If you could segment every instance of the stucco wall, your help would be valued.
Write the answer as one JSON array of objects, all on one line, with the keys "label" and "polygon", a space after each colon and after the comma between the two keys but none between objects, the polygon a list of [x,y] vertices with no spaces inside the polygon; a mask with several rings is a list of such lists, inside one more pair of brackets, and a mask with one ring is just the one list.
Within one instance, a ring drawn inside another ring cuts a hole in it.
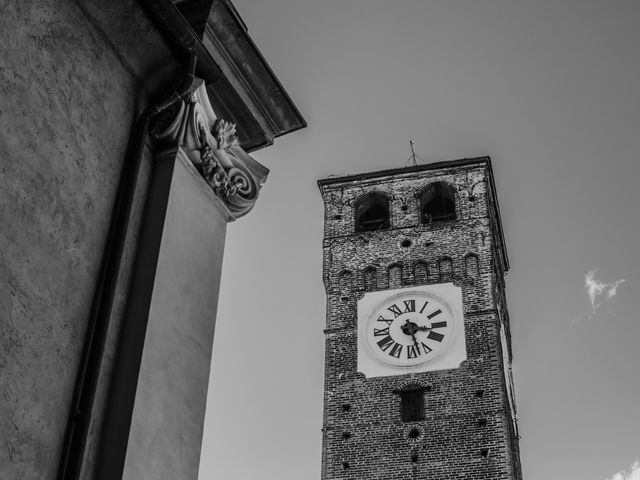
[{"label": "stucco wall", "polygon": [[[197,480],[214,330],[226,231],[226,219],[221,202],[184,154],[170,154],[159,162],[154,172],[143,236],[145,248],[138,260],[135,279],[136,284],[152,282],[148,298],[139,289],[133,288],[126,330],[127,337],[133,339],[136,335],[129,327],[136,321],[136,329],[146,323],[143,346],[125,458],[123,480],[166,479]],[[110,470],[112,462],[101,465],[99,478],[112,479],[121,477]],[[159,245],[151,248],[153,241],[146,241],[151,234]],[[125,340],[123,347],[129,346]]]},{"label": "stucco wall", "polygon": [[[55,477],[93,291],[132,121],[145,102],[176,79],[177,64],[169,60],[169,51],[134,1],[76,2],[49,0],[26,2],[0,0],[0,197],[0,447],[0,478],[50,479]],[[142,193],[137,197],[138,204],[143,199],[149,168],[148,155],[141,179]],[[131,260],[136,229],[129,237],[124,259]],[[118,317],[124,296],[122,288],[114,312]],[[107,347],[107,359],[112,354],[114,330]],[[137,205],[133,221],[136,226],[140,209]],[[122,275],[126,278],[128,268],[126,264]]]}]

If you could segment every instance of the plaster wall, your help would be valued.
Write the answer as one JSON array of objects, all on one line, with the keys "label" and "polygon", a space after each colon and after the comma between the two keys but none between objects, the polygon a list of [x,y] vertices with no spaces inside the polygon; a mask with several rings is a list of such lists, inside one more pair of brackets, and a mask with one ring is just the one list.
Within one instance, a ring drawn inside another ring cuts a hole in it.
[{"label": "plaster wall", "polygon": [[[226,217],[216,208],[221,202],[186,157],[178,154],[178,158],[163,160],[156,168],[150,199],[157,200],[156,189],[169,186],[168,195],[150,302],[147,325],[126,454],[123,479],[136,480],[167,478],[197,480],[214,330],[226,229]],[[171,168],[173,172],[168,183],[155,181]],[[154,211],[159,211],[158,205],[150,205]],[[141,317],[130,321],[144,322]]]},{"label": "plaster wall", "polygon": [[[148,100],[177,79],[177,64],[170,59],[169,51],[134,0],[113,2],[45,0],[34,2],[0,1],[0,135],[0,478],[55,478],[91,302],[132,121]],[[136,237],[135,227],[127,241],[125,262],[113,316],[120,319]],[[151,159],[148,151],[140,179],[141,193],[137,198],[132,225],[138,224]],[[106,351],[109,360],[115,344],[115,332],[111,332]],[[106,374],[100,384],[104,391]]]}]

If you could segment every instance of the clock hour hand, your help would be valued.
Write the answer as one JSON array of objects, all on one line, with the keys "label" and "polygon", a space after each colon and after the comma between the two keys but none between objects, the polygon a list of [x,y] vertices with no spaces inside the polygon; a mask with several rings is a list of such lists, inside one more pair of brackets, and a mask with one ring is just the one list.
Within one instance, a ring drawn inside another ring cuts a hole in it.
[{"label": "clock hour hand", "polygon": [[433,327],[421,326],[416,326],[416,331],[428,331],[432,329],[433,329]]},{"label": "clock hour hand", "polygon": [[405,324],[401,326],[401,329],[403,333],[407,335],[414,336],[415,332],[418,331],[419,327],[413,322],[407,319],[405,322]]},{"label": "clock hour hand", "polygon": [[416,324],[412,322],[407,319],[404,325],[401,326],[401,330],[407,335],[411,336],[414,342],[415,346],[419,348],[419,345],[417,340],[415,336],[416,331],[420,330],[419,329],[419,328]]}]

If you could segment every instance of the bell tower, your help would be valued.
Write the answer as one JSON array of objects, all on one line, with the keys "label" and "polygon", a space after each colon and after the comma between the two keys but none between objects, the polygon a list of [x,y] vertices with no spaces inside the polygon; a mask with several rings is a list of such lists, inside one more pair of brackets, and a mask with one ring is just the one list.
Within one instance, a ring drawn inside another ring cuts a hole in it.
[{"label": "bell tower", "polygon": [[505,300],[504,277],[508,264],[490,158],[481,157],[325,179],[318,181],[325,207],[323,251],[323,278],[327,295],[322,480],[444,480],[451,479],[520,480],[521,475],[511,367],[510,323]]}]

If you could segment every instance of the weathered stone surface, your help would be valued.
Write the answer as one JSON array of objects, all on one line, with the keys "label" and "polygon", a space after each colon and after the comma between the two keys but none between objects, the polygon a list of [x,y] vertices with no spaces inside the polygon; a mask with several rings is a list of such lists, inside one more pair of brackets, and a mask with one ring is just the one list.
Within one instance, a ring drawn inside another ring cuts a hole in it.
[{"label": "weathered stone surface", "polygon": [[[0,405],[0,479],[52,479],[56,477],[91,306],[132,124],[141,111],[181,78],[179,65],[163,38],[175,48],[176,38],[183,34],[170,14],[152,24],[139,6],[158,7],[162,3],[127,0],[108,2],[93,0],[21,2],[16,0],[0,0],[0,163]],[[145,149],[103,356],[97,380],[97,390],[81,478],[94,478],[112,374],[119,353],[120,335],[148,186],[153,168],[151,150]],[[277,90],[246,102],[247,86],[222,77],[216,79],[224,91],[218,99],[232,118],[246,118],[260,134],[246,137],[254,149],[271,142],[273,137],[301,127],[305,123],[244,31],[246,54],[262,66],[265,80]],[[289,112],[266,135],[254,118],[265,108],[273,110],[283,107]],[[222,186],[235,195],[244,186],[228,172],[229,181]],[[206,389],[206,373],[192,386],[195,393]],[[256,172],[257,186],[249,191],[253,196],[266,174],[266,169]],[[240,213],[246,213],[252,205],[242,204]],[[175,49],[179,57],[192,49]],[[226,153],[238,155],[233,144]],[[218,7],[231,8],[226,2],[218,2]],[[206,48],[198,43],[197,52]]]},{"label": "weathered stone surface", "polygon": [[147,187],[149,182],[153,166],[152,153],[147,149],[144,154],[131,216],[130,228],[126,239],[122,265],[115,294],[114,304],[106,339],[102,366],[99,376],[88,440],[81,478],[86,479],[95,478],[98,456],[100,452],[100,440],[104,427],[104,423],[109,421],[105,416],[108,405],[108,395],[121,332],[124,321],[124,313],[132,278],[132,274],[135,257],[140,241],[140,233],[144,207],[148,193]]},{"label": "weathered stone surface", "polygon": [[[168,58],[158,34],[151,40],[144,40],[138,31],[126,29],[134,24],[143,25],[147,20],[133,1],[111,5],[108,17],[87,17],[87,10],[97,11],[96,3],[86,2],[82,9],[72,2],[53,0],[22,2],[2,0],[0,6],[0,94],[4,102],[0,106],[0,280],[0,383],[3,392],[0,404],[0,478],[55,478],[56,472],[91,301],[131,125],[139,106],[140,79],[134,76],[149,70],[161,54]],[[142,63],[143,47],[153,44],[152,54]],[[138,43],[138,55],[132,54],[127,45]],[[107,23],[110,37],[121,39],[112,43],[104,34]],[[143,35],[153,35],[148,26]]]}]

